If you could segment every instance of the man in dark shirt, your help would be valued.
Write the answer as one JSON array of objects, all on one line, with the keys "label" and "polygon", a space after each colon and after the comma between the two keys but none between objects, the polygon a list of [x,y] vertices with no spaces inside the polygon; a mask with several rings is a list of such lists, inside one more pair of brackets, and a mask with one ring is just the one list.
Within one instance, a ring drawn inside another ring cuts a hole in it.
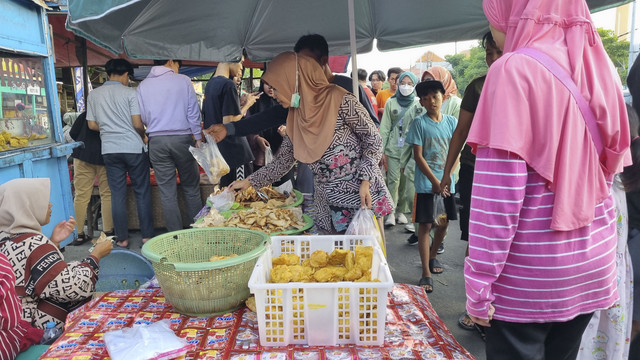
[{"label": "man in dark shirt", "polygon": [[[205,121],[205,131],[215,138],[216,141],[220,142],[228,136],[233,137],[244,136],[260,132],[267,129],[285,124],[288,113],[288,109],[284,109],[282,106],[278,105],[254,115],[248,117],[238,122],[221,125],[208,126]],[[303,35],[297,42],[294,47],[294,51],[303,55],[309,56],[316,60],[325,71],[328,81],[342,87],[348,91],[353,92],[352,79],[348,77],[340,75],[334,75],[328,67],[328,61],[329,55],[328,44],[323,36],[317,34]],[[363,105],[376,125],[379,125],[379,121],[375,112],[366,95],[362,86],[359,86],[359,100]]]},{"label": "man in dark shirt", "polygon": [[[255,103],[257,96],[252,94],[248,94],[246,104],[241,109],[239,96],[236,83],[229,77],[242,76],[242,61],[235,63],[219,63],[214,75],[208,82],[205,89],[205,98],[203,103],[204,121],[205,128],[209,128],[215,124],[228,124],[240,120],[249,108]],[[220,141],[218,146],[221,153],[230,168],[230,172],[221,178],[220,185],[227,186],[235,180],[243,179],[251,173],[250,163],[254,160],[249,144],[244,136],[240,137],[236,136]]]}]

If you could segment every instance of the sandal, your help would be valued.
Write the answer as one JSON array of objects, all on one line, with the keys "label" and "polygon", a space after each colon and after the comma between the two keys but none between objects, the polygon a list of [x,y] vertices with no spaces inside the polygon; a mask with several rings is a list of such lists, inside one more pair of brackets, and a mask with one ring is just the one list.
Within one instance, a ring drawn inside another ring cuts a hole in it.
[{"label": "sandal", "polygon": [[[128,240],[124,240],[122,241],[117,241],[116,240],[115,245],[121,248],[124,248],[129,249],[130,244],[129,244]],[[126,245],[122,245],[123,241],[124,242],[126,241],[127,243]]]},{"label": "sandal", "polygon": [[458,325],[465,330],[472,331],[476,328],[476,325],[470,317],[467,312],[463,312],[460,316],[458,320]]},{"label": "sandal", "polygon": [[[441,264],[437,258],[433,258],[429,260],[429,269],[432,274],[439,274],[443,272],[444,270],[443,266]],[[437,268],[441,269],[439,271],[435,271],[436,267]]]},{"label": "sandal", "polygon": [[433,290],[433,281],[431,277],[422,277],[419,281],[418,286],[420,286],[425,292],[426,293],[431,293]]},{"label": "sandal", "polygon": [[84,234],[80,235],[78,235],[78,237],[75,241],[68,245],[73,246],[79,246],[84,244],[90,241],[91,239],[88,235]]}]

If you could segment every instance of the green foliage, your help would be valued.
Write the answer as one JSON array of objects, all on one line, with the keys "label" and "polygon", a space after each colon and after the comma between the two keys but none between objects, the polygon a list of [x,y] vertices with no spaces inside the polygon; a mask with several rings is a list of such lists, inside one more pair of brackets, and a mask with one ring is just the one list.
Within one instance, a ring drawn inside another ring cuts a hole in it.
[{"label": "green foliage", "polygon": [[[478,46],[470,50],[470,56],[465,56],[464,54],[448,55],[444,57],[451,65],[453,69],[452,74],[461,96],[462,96],[467,85],[474,79],[485,74],[488,70],[485,60],[485,53],[483,48],[478,43]],[[612,61],[618,72],[622,81],[622,84],[626,86],[626,80],[629,67],[628,61],[629,51],[629,42],[620,40],[616,36],[614,31],[598,28],[598,32],[602,40],[604,47]]]},{"label": "green foliage", "polygon": [[452,74],[458,88],[460,95],[462,95],[468,84],[474,79],[486,74],[488,68],[485,61],[485,53],[483,48],[479,45],[470,50],[470,55],[468,56],[463,54],[449,55],[445,56],[445,58],[451,65],[453,69]]},{"label": "green foliage", "polygon": [[629,49],[630,43],[627,41],[619,40],[615,34],[615,32],[611,30],[606,30],[602,28],[598,28],[597,30],[600,36],[605,49],[612,61],[622,81],[622,84],[626,86],[626,80],[629,68],[628,60],[629,56]]}]

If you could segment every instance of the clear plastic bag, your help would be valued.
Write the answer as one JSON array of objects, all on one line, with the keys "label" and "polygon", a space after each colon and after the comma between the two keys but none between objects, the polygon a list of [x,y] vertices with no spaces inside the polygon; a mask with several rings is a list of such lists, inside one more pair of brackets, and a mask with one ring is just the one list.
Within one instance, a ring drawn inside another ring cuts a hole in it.
[{"label": "clear plastic bag", "polygon": [[375,236],[386,257],[386,250],[383,242],[382,237],[378,223],[374,214],[371,210],[364,208],[360,208],[355,214],[353,218],[346,231],[345,235],[371,235]]},{"label": "clear plastic bag", "polygon": [[433,200],[433,204],[434,208],[433,212],[434,218],[434,224],[437,226],[442,226],[446,225],[448,220],[447,217],[446,209],[444,205],[444,199],[441,195],[435,194]]},{"label": "clear plastic bag", "polygon": [[233,207],[235,200],[235,193],[227,187],[226,189],[215,195],[210,195],[207,202],[213,207],[220,212],[229,210]]},{"label": "clear plastic bag", "polygon": [[270,146],[267,146],[265,150],[265,162],[264,160],[265,166],[273,161],[273,154],[271,149]]},{"label": "clear plastic bag", "polygon": [[221,177],[229,173],[230,169],[227,163],[221,154],[214,139],[209,135],[205,133],[206,143],[203,143],[199,149],[192,146],[189,147],[189,150],[202,168],[205,170],[211,184],[219,184]]},{"label": "clear plastic bag", "polygon": [[135,360],[139,359],[164,360],[173,359],[186,354],[193,346],[189,344],[183,339],[178,337],[170,327],[170,321],[166,319],[149,325],[135,325],[137,326],[106,332],[104,335],[104,342],[111,359],[116,360]]}]

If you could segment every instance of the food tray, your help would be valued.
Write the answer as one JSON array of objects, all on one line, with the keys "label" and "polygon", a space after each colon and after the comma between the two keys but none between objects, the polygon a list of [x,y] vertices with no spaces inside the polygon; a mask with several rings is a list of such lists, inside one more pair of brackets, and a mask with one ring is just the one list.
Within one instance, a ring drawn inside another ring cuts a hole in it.
[{"label": "food tray", "polygon": [[[255,296],[261,346],[285,346],[291,344],[307,344],[312,346],[349,344],[378,346],[383,345],[388,293],[393,288],[393,280],[386,260],[378,244],[373,236],[342,235],[322,236],[272,236],[271,249],[266,251],[258,260],[249,281],[249,289]],[[316,250],[323,250],[330,253],[336,248],[355,250],[356,245],[373,246],[374,250],[372,262],[371,277],[377,282],[295,283],[269,283],[272,258],[285,253],[294,253],[300,256],[301,261],[308,258]]]}]

